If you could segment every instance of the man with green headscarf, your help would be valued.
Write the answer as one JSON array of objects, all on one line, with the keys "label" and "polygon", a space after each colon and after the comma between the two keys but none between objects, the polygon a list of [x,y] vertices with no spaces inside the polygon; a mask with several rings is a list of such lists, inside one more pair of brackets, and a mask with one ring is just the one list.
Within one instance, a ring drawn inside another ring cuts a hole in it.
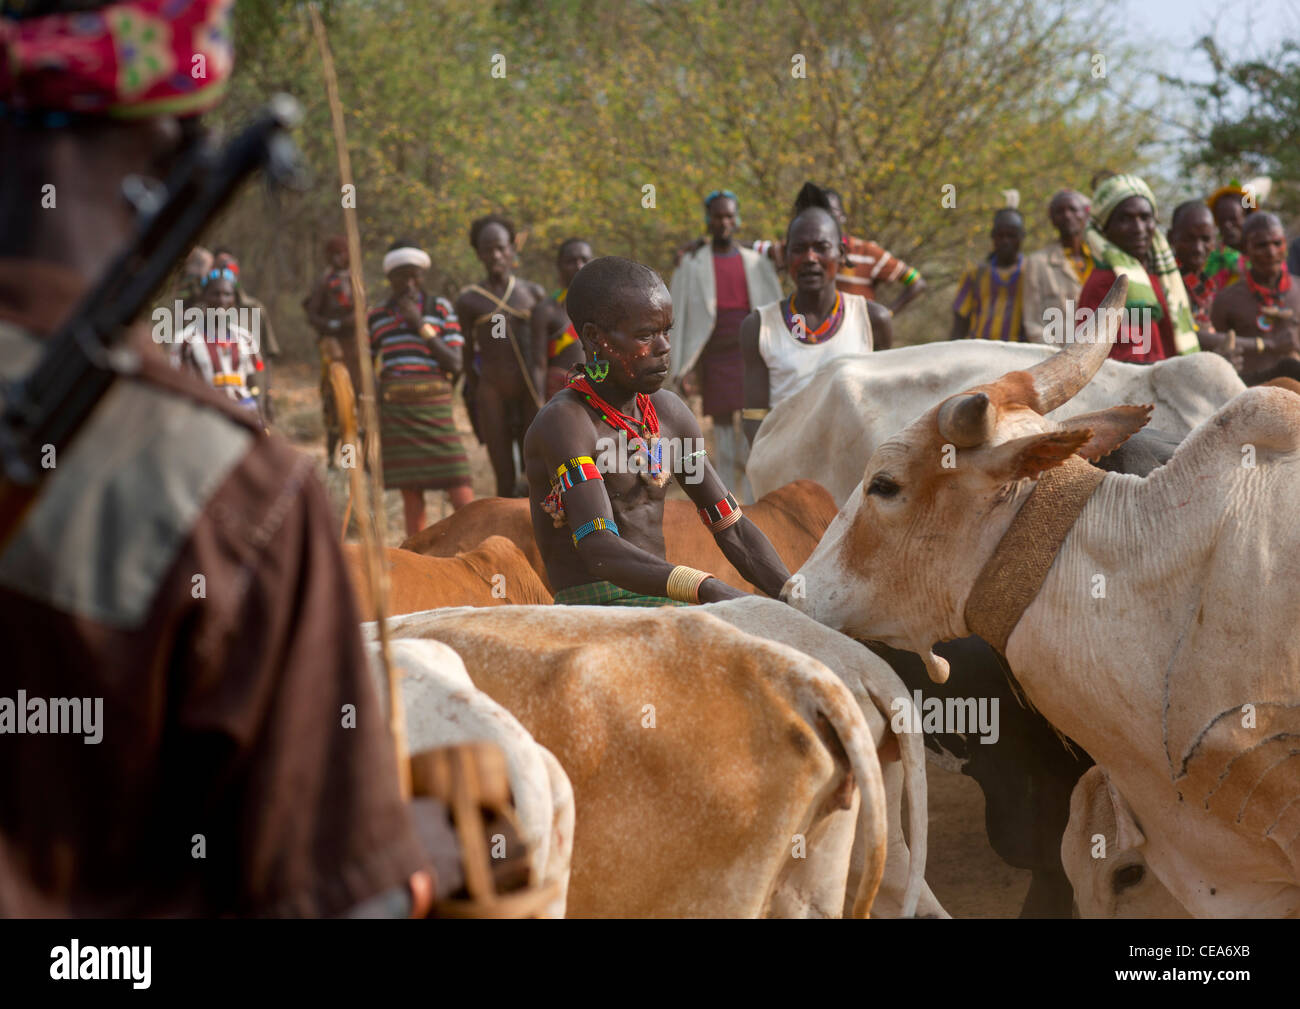
[{"label": "man with green headscarf", "polygon": [[1109,354],[1113,359],[1149,364],[1199,349],[1190,303],[1173,253],[1163,233],[1156,226],[1157,203],[1148,185],[1137,175],[1117,174],[1100,181],[1093,198],[1091,223],[1085,236],[1096,266],[1080,292],[1078,308],[1095,312],[1119,274],[1128,278],[1128,295],[1118,337]]}]

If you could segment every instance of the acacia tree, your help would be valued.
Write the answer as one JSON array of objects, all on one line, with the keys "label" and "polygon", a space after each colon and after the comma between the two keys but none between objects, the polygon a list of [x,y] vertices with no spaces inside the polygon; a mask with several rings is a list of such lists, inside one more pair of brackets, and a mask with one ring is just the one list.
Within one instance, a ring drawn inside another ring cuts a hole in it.
[{"label": "acacia tree", "polygon": [[1184,157],[1184,168],[1219,177],[1268,174],[1275,180],[1275,191],[1270,196],[1270,207],[1300,214],[1300,104],[1300,44],[1285,40],[1263,58],[1231,61],[1213,39],[1206,36],[1197,45],[1210,59],[1215,78],[1208,84],[1177,81],[1190,95],[1204,125],[1195,136],[1196,144]]},{"label": "acacia tree", "polygon": [[[1046,238],[1045,200],[1063,184],[1085,189],[1090,172],[1104,164],[1132,168],[1149,133],[1140,115],[1106,101],[1092,70],[1094,6],[1084,0],[797,0],[788,5],[664,0],[563,0],[545,5],[449,0],[418,6],[391,0],[334,0],[330,31],[347,117],[369,282],[377,290],[377,261],[389,240],[403,234],[425,243],[435,259],[434,283],[448,293],[480,274],[466,235],[472,217],[502,209],[529,231],[520,272],[549,285],[556,243],[574,233],[589,237],[598,253],[629,254],[668,272],[676,244],[703,231],[702,195],[723,186],[740,194],[744,234],[763,238],[783,231],[794,192],[808,178],[837,187],[846,197],[855,232],[872,236],[940,282],[953,279],[968,259],[986,252],[989,217],[1005,189],[1019,189],[1028,221]],[[307,107],[300,142],[318,181],[311,191],[269,215],[260,192],[247,192],[220,227],[221,237],[256,261],[279,246],[293,253],[284,273],[296,299],[316,268],[318,238],[339,228],[339,198],[323,83],[301,5],[259,0],[222,119],[240,117],[274,88],[291,89]]]}]

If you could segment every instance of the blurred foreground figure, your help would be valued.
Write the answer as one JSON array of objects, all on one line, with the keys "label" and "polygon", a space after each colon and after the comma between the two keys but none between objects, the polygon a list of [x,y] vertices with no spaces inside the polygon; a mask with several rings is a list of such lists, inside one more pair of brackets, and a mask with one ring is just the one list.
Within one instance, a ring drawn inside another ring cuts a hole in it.
[{"label": "blurred foreground figure", "polygon": [[[140,373],[116,381],[49,473],[38,498],[0,555],[0,764],[0,914],[13,916],[306,915],[407,912],[410,880],[426,892],[425,860],[399,797],[393,757],[363,651],[330,512],[309,458],[262,434],[256,415],[166,364],[143,328],[126,342],[141,349]],[[31,370],[44,337],[56,329],[130,236],[134,214],[122,195],[124,178],[164,178],[192,132],[177,117],[200,113],[218,100],[232,66],[227,2],[208,0],[178,5],[155,0],[90,9],[80,2],[0,5],[0,163],[0,374],[10,380]],[[57,209],[42,208],[42,185],[57,191]],[[131,43],[146,32],[157,42],[146,50]],[[208,76],[189,76],[200,61]]]}]

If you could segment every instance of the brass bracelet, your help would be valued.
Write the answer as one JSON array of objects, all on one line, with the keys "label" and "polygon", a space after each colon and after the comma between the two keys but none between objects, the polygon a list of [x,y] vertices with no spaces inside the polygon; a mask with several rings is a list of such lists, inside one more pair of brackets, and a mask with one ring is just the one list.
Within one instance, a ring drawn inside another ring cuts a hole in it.
[{"label": "brass bracelet", "polygon": [[755,420],[762,421],[770,412],[770,408],[743,408],[741,412],[742,420]]},{"label": "brass bracelet", "polygon": [[1262,355],[1265,351],[1265,345],[1263,339],[1257,336],[1255,339],[1256,347],[1256,353]]},{"label": "brass bracelet", "polygon": [[709,573],[683,565],[678,565],[673,568],[667,580],[666,591],[668,598],[685,603],[699,603],[699,587],[707,579],[712,577]]}]

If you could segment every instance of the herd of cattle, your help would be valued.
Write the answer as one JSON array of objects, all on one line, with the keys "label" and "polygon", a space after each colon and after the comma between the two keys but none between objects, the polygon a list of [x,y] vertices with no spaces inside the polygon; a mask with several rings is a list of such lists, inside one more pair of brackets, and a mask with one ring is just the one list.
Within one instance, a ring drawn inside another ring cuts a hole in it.
[{"label": "herd of cattle", "polygon": [[[989,842],[1003,860],[1033,872],[1024,915],[1278,917],[1300,915],[1300,636],[1293,599],[1300,572],[1300,400],[1291,389],[1245,388],[1224,359],[1203,353],[1145,367],[1106,360],[1106,342],[1047,347],[967,342],[896,349],[832,362],[811,386],[771,411],[754,444],[747,473],[760,500],[745,509],[795,574],[781,602],[760,596],[694,608],[554,607],[524,500],[480,499],[389,551],[392,629],[412,748],[488,739],[505,750],[518,817],[537,880],[559,883],[554,916],[947,916],[925,882],[927,828],[926,758],[972,777],[984,791]],[[1049,563],[1045,579],[998,652],[970,633],[965,614],[975,582],[1041,474],[1079,454],[1107,470]],[[666,555],[750,591],[685,501],[666,502]],[[996,743],[918,716],[933,699],[999,699]],[[375,617],[355,549],[348,559],[366,620]]]}]

